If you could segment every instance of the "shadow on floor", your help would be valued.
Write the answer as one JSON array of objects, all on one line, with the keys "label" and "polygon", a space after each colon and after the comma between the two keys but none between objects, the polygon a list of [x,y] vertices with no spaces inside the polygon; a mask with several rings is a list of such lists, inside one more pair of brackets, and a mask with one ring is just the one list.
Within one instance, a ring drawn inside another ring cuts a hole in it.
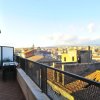
[{"label": "shadow on floor", "polygon": [[24,96],[18,83],[16,79],[12,79],[14,78],[11,76],[13,74],[9,74],[7,75],[6,73],[6,78],[4,81],[2,78],[2,70],[0,70],[0,100],[26,100]]}]

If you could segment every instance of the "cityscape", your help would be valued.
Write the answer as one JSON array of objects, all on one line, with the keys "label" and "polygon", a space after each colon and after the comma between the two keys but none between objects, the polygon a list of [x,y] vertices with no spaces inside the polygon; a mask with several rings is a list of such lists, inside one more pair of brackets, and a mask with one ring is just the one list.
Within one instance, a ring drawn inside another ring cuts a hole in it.
[{"label": "cityscape", "polygon": [[[46,47],[40,48],[42,47],[36,47],[33,45],[32,47],[28,48],[15,48],[15,53],[16,55],[29,60],[34,61],[39,63],[44,64],[50,67],[60,69],[61,71],[65,71],[81,76],[94,81],[100,82],[100,73],[99,69],[100,59],[100,47],[98,46],[74,46],[58,47],[60,48],[54,47]],[[98,100],[99,96],[98,98],[97,94],[99,91],[94,86],[90,85],[85,82],[78,80],[73,79],[75,78],[69,77],[58,72],[53,71],[50,69],[48,69],[47,72],[47,82],[52,88],[53,89],[49,91],[53,93],[47,93],[55,100],[60,98],[60,100],[66,99],[66,98],[70,100],[80,100],[82,99],[80,98],[84,98],[82,100],[89,100],[90,98],[93,99]],[[94,92],[93,93],[92,97],[90,91]],[[59,94],[55,96],[55,93],[57,94]],[[88,91],[88,95],[86,94]],[[83,97],[83,93],[85,96]],[[60,93],[61,96],[59,96]],[[89,91],[88,89],[89,87]]]},{"label": "cityscape", "polygon": [[100,12],[100,0],[86,0],[82,1],[78,0],[36,0],[22,0],[12,1],[14,0],[5,1],[1,0],[0,3],[1,4],[0,9],[0,92],[0,100],[100,100]]}]

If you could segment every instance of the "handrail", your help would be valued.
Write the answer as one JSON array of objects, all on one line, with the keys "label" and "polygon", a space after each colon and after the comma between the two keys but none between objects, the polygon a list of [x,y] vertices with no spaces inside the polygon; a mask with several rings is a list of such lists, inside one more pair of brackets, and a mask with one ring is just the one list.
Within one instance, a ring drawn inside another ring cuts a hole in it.
[{"label": "handrail", "polygon": [[61,73],[68,76],[72,77],[76,79],[81,80],[88,83],[92,85],[94,85],[98,87],[100,87],[100,82],[97,82],[83,77],[73,73],[71,73],[67,71],[63,71],[56,68],[50,67],[48,65],[42,64],[38,62],[31,61],[25,58],[23,58],[19,56],[19,57],[28,61],[33,62],[39,65],[40,66],[45,67],[43,68],[48,68]]}]

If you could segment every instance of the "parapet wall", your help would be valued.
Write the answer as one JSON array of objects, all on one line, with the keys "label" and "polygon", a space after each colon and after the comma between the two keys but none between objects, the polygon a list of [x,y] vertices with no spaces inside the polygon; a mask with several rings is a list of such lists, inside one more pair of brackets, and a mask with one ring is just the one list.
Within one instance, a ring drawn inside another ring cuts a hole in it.
[{"label": "parapet wall", "polygon": [[41,90],[29,77],[30,76],[26,75],[26,73],[20,68],[18,68],[17,71],[17,79],[22,90],[24,95],[25,95],[26,100],[50,100]]},{"label": "parapet wall", "polygon": [[87,71],[87,74],[92,72],[93,71],[100,69],[100,63],[77,63],[75,64],[65,64],[64,67],[64,71],[66,71],[80,75],[84,76],[85,75],[84,72]]},{"label": "parapet wall", "polygon": [[[66,71],[79,75],[84,77],[88,75],[97,70],[100,70],[100,63],[78,63],[74,64],[69,64],[63,65],[64,69],[63,67],[64,71]],[[63,83],[63,85],[67,84],[73,81],[75,81],[75,79],[74,78],[63,75],[62,77]]]}]

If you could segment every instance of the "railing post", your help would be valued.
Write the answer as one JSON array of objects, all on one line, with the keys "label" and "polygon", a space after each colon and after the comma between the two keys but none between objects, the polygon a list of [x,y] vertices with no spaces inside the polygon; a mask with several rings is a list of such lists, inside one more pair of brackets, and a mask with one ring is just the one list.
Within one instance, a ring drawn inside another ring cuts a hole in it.
[{"label": "railing post", "polygon": [[42,66],[41,67],[41,86],[42,92],[47,93],[47,68]]},{"label": "railing post", "polygon": [[[55,80],[55,70],[53,70],[53,80]],[[53,66],[51,67],[55,68],[55,62],[53,62]]]},{"label": "railing post", "polygon": [[25,61],[27,60],[22,58],[21,60],[22,66],[22,68],[25,72]]},{"label": "railing post", "polygon": [[3,66],[3,50],[1,45],[1,66]]},{"label": "railing post", "polygon": [[24,68],[25,67],[24,69],[25,73],[27,69],[26,68],[26,58],[25,60],[25,64]]},{"label": "railing post", "polygon": [[[62,74],[62,85],[65,85],[65,74]],[[62,71],[64,71],[64,64],[62,64]]]}]

